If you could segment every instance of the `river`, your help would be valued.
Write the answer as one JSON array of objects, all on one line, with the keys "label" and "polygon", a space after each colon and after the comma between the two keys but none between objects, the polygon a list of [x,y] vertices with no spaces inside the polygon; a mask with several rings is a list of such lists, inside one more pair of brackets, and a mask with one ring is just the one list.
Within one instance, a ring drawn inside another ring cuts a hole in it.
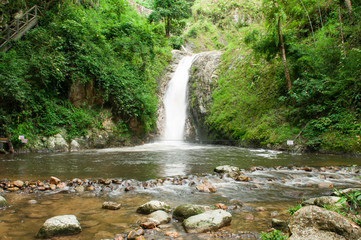
[{"label": "river", "polygon": [[[65,239],[103,239],[110,238],[117,234],[136,228],[136,222],[143,217],[135,213],[136,208],[147,201],[155,199],[164,201],[174,207],[184,203],[189,203],[213,205],[220,202],[233,207],[232,199],[244,203],[242,208],[231,210],[233,217],[232,225],[228,230],[233,233],[248,231],[255,232],[264,231],[270,228],[270,220],[273,215],[287,219],[287,208],[294,205],[302,199],[322,195],[329,195],[333,188],[318,188],[320,182],[331,182],[336,188],[361,187],[359,175],[347,166],[358,164],[361,158],[341,155],[297,154],[261,149],[250,149],[226,146],[208,145],[198,145],[175,142],[158,142],[130,148],[119,148],[60,153],[38,153],[7,155],[0,155],[0,177],[12,180],[46,180],[55,175],[63,181],[75,178],[86,179],[108,178],[123,180],[127,179],[138,187],[139,181],[146,182],[153,179],[165,178],[171,181],[161,186],[146,188],[139,187],[133,191],[125,192],[123,187],[116,187],[108,191],[80,192],[70,191],[65,193],[48,191],[28,194],[22,193],[5,193],[10,207],[0,211],[0,231],[3,235],[2,239],[33,239],[38,230],[46,219],[55,215],[72,214],[76,215],[83,227],[83,232],[76,236],[61,238]],[[249,182],[238,182],[231,179],[222,179],[212,173],[215,167],[227,164],[244,169],[245,174],[253,179]],[[216,193],[199,193],[191,181],[197,182],[206,179],[217,189]],[[102,202],[110,200],[122,203],[122,210],[112,211],[101,209]],[[182,239],[199,239],[197,237],[186,234],[179,223],[173,222],[169,228],[180,232]],[[181,185],[173,184],[171,180],[179,176],[187,176]],[[307,171],[297,168],[297,166],[315,167],[311,171]],[[246,171],[253,166],[262,166],[262,170]],[[333,166],[324,171],[319,171],[321,167]],[[265,208],[261,211],[255,210],[260,207]]]}]

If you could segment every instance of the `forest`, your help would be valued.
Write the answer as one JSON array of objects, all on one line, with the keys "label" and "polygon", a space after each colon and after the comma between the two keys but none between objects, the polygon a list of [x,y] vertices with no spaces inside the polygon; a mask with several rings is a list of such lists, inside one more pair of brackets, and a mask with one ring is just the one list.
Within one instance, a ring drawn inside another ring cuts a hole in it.
[{"label": "forest", "polygon": [[[124,0],[39,1],[9,1],[1,1],[2,28],[21,9],[25,9],[35,4],[41,7],[40,23],[19,41],[14,42],[10,51],[0,53],[0,133],[11,137],[14,142],[19,144],[17,136],[21,134],[35,139],[39,136],[51,136],[65,128],[69,142],[73,137],[84,136],[90,128],[102,128],[102,109],[111,109],[112,117],[117,123],[115,131],[124,136],[138,135],[142,137],[155,131],[158,83],[159,78],[171,59],[171,49],[183,47],[191,48],[194,53],[213,50],[222,50],[222,61],[219,67],[219,80],[212,96],[213,103],[205,123],[211,130],[215,139],[233,139],[238,145],[284,149],[286,141],[291,139],[305,151],[361,153],[360,141],[361,129],[361,2],[348,0],[236,0],[197,0],[193,1],[179,0],[140,0],[136,2],[154,11],[148,16],[140,15]],[[132,121],[139,123],[141,131],[132,131],[129,126]],[[73,97],[81,92],[80,99]]]}]

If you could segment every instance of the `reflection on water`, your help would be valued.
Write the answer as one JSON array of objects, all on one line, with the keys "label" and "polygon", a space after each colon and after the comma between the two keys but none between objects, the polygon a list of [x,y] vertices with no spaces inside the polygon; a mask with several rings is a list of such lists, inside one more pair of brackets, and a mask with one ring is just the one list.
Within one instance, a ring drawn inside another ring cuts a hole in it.
[{"label": "reflection on water", "polygon": [[50,175],[57,176],[63,180],[75,178],[121,178],[143,180],[178,175],[184,175],[202,173],[210,173],[216,166],[228,164],[236,166],[242,169],[247,169],[253,166],[262,166],[266,167],[281,166],[334,166],[359,164],[360,158],[348,156],[304,154],[293,154],[276,151],[259,149],[249,149],[225,146],[203,145],[198,145],[175,142],[165,142],[160,143],[153,143],[130,148],[117,148],[68,153],[36,153],[12,155],[4,155],[0,156],[0,177],[12,179],[48,179]]}]

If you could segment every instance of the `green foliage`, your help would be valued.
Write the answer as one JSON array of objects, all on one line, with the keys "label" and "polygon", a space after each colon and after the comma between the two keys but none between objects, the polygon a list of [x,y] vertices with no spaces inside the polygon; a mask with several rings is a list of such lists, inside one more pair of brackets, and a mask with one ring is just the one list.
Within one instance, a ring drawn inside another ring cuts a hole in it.
[{"label": "green foliage", "polygon": [[0,128],[0,134],[10,134],[15,138],[17,134],[40,135],[50,136],[56,134],[59,128],[65,128],[69,139],[87,134],[87,129],[94,127],[101,127],[96,122],[98,109],[111,108],[113,113],[113,117],[124,124],[128,124],[131,119],[136,119],[144,128],[144,134],[154,128],[157,103],[156,90],[156,79],[170,58],[170,48],[165,38],[154,29],[145,18],[138,15],[122,0],[104,1],[96,8],[89,8],[87,2],[77,5],[69,1],[45,13],[41,20],[40,25],[26,34],[21,41],[15,42],[13,47],[8,53],[0,53]]},{"label": "green foliage", "polygon": [[302,208],[302,205],[300,204],[297,205],[293,207],[291,207],[286,211],[288,211],[290,215],[292,215],[300,209]]},{"label": "green foliage", "polygon": [[261,239],[264,240],[287,240],[288,238],[288,236],[283,234],[283,233],[278,230],[273,230],[273,231],[266,233],[268,232],[262,232],[260,235]]},{"label": "green foliage", "polygon": [[171,27],[172,25],[179,24],[179,20],[189,17],[190,11],[190,7],[191,3],[189,1],[183,0],[154,0],[154,6],[153,8],[154,10],[149,17],[150,21],[157,21],[162,20],[165,24],[165,33],[166,37],[170,37]]}]

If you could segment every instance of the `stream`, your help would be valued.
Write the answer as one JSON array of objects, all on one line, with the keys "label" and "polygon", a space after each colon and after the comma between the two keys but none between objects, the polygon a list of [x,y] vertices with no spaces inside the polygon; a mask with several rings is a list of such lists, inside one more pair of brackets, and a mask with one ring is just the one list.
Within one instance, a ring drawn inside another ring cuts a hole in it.
[{"label": "stream", "polygon": [[[4,193],[10,207],[1,210],[0,225],[1,239],[33,239],[45,220],[56,215],[75,214],[84,229],[80,235],[64,237],[58,239],[112,239],[115,234],[122,233],[135,229],[138,221],[145,217],[136,213],[136,209],[145,202],[152,200],[158,200],[166,202],[174,208],[180,204],[189,203],[211,205],[222,203],[226,204],[233,216],[232,225],[226,229],[231,233],[258,232],[269,230],[272,217],[288,219],[287,209],[296,204],[302,199],[324,195],[329,195],[333,188],[322,188],[317,185],[324,182],[332,183],[335,188],[361,187],[360,175],[354,168],[346,167],[359,164],[360,158],[351,156],[306,154],[295,154],[270,150],[211,145],[197,145],[179,142],[159,142],[128,148],[119,148],[60,153],[35,153],[0,156],[0,179],[18,180],[47,180],[53,175],[64,181],[76,178],[85,179],[96,179],[101,178],[118,179],[137,186],[137,190],[125,192],[123,186],[116,186],[110,190],[102,190],[78,192],[74,191],[63,192],[49,191],[30,193]],[[238,167],[253,180],[246,182],[239,182],[226,178],[221,178],[212,172],[215,167],[227,164]],[[180,223],[174,221],[167,227],[180,233],[180,239],[207,239],[200,236],[195,236],[185,233]],[[197,191],[195,186],[205,179],[218,190],[214,193],[205,193]],[[104,210],[100,207],[104,201],[115,201],[122,204],[122,208],[117,211]],[[166,179],[165,184],[142,188],[144,182],[149,183],[161,178]],[[234,200],[242,202],[242,207],[235,206]],[[247,171],[253,166],[263,166],[252,171]],[[175,184],[177,179],[181,179],[181,184]],[[310,169],[301,169],[307,165]],[[153,239],[162,239],[158,236]]]}]

